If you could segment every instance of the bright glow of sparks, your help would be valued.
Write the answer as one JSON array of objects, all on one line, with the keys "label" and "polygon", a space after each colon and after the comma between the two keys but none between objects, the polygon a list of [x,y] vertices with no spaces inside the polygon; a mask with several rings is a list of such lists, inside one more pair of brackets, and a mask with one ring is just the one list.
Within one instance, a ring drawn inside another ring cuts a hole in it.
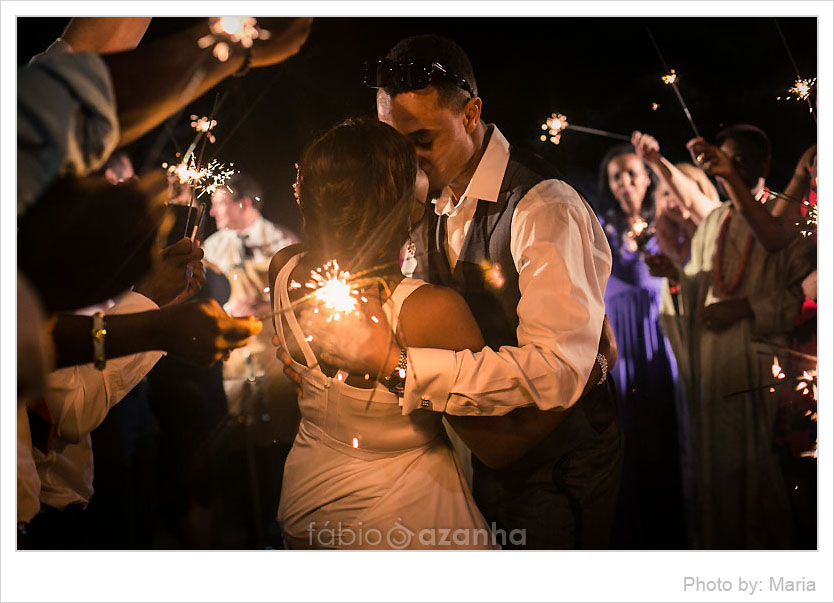
[{"label": "bright glow of sparks", "polygon": [[483,272],[485,282],[494,289],[499,289],[503,287],[505,283],[505,279],[502,272],[501,267],[499,263],[492,263],[485,259],[481,263],[481,268]]},{"label": "bright glow of sparks", "polygon": [[326,308],[331,311],[332,315],[326,321],[339,320],[341,313],[347,314],[356,311],[358,301],[351,286],[348,282],[351,274],[340,269],[337,260],[331,260],[322,267],[311,272],[311,280],[306,283],[307,287],[313,290],[312,296]]},{"label": "bright glow of sparks", "polygon": [[226,168],[224,164],[219,163],[216,159],[211,161],[205,169],[205,176],[196,182],[194,188],[199,191],[198,198],[205,193],[212,194],[220,187],[224,186],[232,193],[231,189],[224,183],[237,172],[233,168],[233,163],[229,163],[229,168]]},{"label": "bright glow of sparks", "polygon": [[664,84],[671,85],[677,83],[677,74],[673,68],[670,73],[662,76],[662,80]]},{"label": "bright glow of sparks", "polygon": [[[547,130],[551,143],[558,145],[561,138],[561,134],[569,125],[565,114],[553,113],[542,126],[542,130]],[[542,137],[542,141],[546,140],[546,137]]]},{"label": "bright glow of sparks", "polygon": [[233,44],[239,44],[245,48],[251,48],[255,40],[260,39],[264,40],[270,38],[270,32],[257,26],[257,20],[253,17],[211,17],[209,21],[210,33],[200,38],[198,44],[200,48],[208,48],[213,46],[213,54],[219,61],[224,62],[231,56],[231,49]]},{"label": "bright glow of sparks", "polygon": [[355,438],[355,436],[352,440],[352,444],[353,448],[357,449],[359,447],[359,443],[358,438]]},{"label": "bright glow of sparks", "polygon": [[198,132],[206,133],[206,136],[211,143],[215,143],[216,141],[214,134],[210,131],[217,125],[217,120],[209,120],[208,116],[199,117],[196,115],[191,115],[191,127],[193,128]]},{"label": "bright glow of sparks", "polygon": [[655,102],[652,102],[651,105],[652,111],[657,111],[658,107],[659,109],[659,104]]},{"label": "bright glow of sparks", "polygon": [[778,378],[782,371],[779,361],[777,356],[774,356],[773,360],[772,369],[772,374],[774,378]]},{"label": "bright glow of sparks", "polygon": [[806,219],[804,224],[796,223],[795,224],[800,227],[800,232],[804,238],[810,237],[816,235],[817,229],[818,214],[816,205],[810,205],[807,200],[803,203],[807,206],[807,212]]},{"label": "bright glow of sparks", "polygon": [[198,168],[193,153],[189,158],[175,165],[162,164],[169,173],[175,176],[181,184],[189,186],[199,192],[198,198],[205,193],[212,194],[221,186],[225,186],[225,182],[237,172],[233,168],[233,162],[227,168],[216,160],[212,160],[206,167]]},{"label": "bright glow of sparks", "polygon": [[[801,101],[807,101],[815,84],[816,78],[811,79],[797,79],[792,87],[788,89],[789,93],[793,94],[795,99]],[[790,100],[792,96],[788,96],[785,100]]]}]

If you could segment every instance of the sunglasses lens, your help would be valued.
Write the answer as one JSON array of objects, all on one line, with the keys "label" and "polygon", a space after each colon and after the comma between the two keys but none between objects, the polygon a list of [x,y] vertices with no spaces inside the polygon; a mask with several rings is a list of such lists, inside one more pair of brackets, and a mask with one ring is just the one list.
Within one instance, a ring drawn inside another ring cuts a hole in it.
[{"label": "sunglasses lens", "polygon": [[365,67],[364,82],[366,86],[373,88],[380,88],[391,84],[393,80],[394,66],[392,62],[385,59],[379,59],[373,63],[365,62]]},{"label": "sunglasses lens", "polygon": [[431,68],[424,65],[416,65],[412,63],[409,63],[403,67],[403,81],[408,88],[417,90],[427,87],[430,81],[431,72]]}]

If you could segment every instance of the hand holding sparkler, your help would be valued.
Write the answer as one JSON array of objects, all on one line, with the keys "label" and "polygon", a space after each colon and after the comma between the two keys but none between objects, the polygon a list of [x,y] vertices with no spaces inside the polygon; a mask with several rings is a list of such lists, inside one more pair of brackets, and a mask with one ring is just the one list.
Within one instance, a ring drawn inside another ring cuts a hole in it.
[{"label": "hand holding sparkler", "polygon": [[686,146],[690,153],[694,163],[705,170],[709,174],[713,176],[727,179],[733,176],[736,172],[733,163],[730,159],[719,147],[707,142],[702,138],[694,138],[689,141]]},{"label": "hand holding sparkler", "polygon": [[633,131],[631,138],[631,142],[634,147],[639,158],[649,164],[656,164],[661,162],[662,157],[660,153],[660,148],[657,139],[650,135],[639,131]]},{"label": "hand holding sparkler", "polygon": [[210,366],[225,356],[232,350],[247,345],[250,337],[258,334],[262,328],[262,323],[253,317],[241,318],[232,318],[225,313],[216,301],[208,299],[187,302],[166,307],[159,311],[158,343],[153,349],[165,350],[172,356],[200,366]]},{"label": "hand holding sparkler", "polygon": [[154,263],[153,267],[149,273],[135,285],[134,290],[148,298],[161,307],[180,301],[185,301],[200,289],[205,281],[205,274],[201,261],[204,254],[203,250],[193,244],[189,239],[184,238],[176,243],[163,249]]},{"label": "hand holding sparkler", "polygon": [[667,278],[672,285],[677,284],[680,280],[681,275],[679,266],[669,257],[664,254],[660,253],[658,254],[645,254],[644,260],[652,276],[657,277]]}]

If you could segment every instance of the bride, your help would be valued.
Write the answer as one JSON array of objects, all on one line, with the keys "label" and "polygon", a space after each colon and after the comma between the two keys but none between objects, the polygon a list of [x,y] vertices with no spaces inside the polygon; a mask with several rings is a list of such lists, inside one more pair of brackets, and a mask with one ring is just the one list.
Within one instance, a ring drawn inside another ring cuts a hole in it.
[{"label": "bride", "polygon": [[[283,348],[292,356],[291,368],[301,374],[303,395],[298,400],[303,419],[285,467],[278,519],[288,548],[454,548],[477,549],[498,548],[476,506],[441,424],[443,414],[421,410],[403,416],[396,395],[371,375],[348,375],[319,361],[309,343],[311,331],[304,331],[308,320],[321,320],[328,310],[310,301],[310,288],[303,286],[315,271],[332,260],[350,274],[376,277],[358,295],[378,299],[398,344],[452,350],[481,350],[485,342],[465,301],[453,291],[401,276],[398,259],[402,243],[409,237],[409,219],[415,204],[416,156],[409,142],[391,127],[375,120],[358,119],[341,122],[314,142],[305,153],[299,167],[296,193],[303,221],[305,245],[283,249],[274,256],[270,270],[276,331]],[[330,315],[335,331],[343,337],[349,320]]]}]

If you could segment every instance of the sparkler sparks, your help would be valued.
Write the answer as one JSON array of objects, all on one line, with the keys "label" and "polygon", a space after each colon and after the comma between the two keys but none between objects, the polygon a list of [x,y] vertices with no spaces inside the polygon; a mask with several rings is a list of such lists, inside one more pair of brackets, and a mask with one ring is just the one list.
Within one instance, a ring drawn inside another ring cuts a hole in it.
[{"label": "sparkler sparks", "polygon": [[172,165],[163,162],[162,167],[167,169],[169,173],[177,177],[178,181],[182,184],[193,187],[206,176],[206,172],[205,168],[198,170],[194,156],[191,155],[178,164]]},{"label": "sparkler sparks", "polygon": [[557,146],[560,142],[562,132],[568,129],[625,141],[630,141],[630,137],[602,130],[569,124],[565,115],[560,113],[554,113],[541,125],[541,129],[548,133],[540,136],[540,140],[544,142],[548,140]]},{"label": "sparkler sparks", "polygon": [[231,55],[231,44],[239,44],[245,48],[251,48],[257,38],[263,40],[270,38],[270,32],[257,26],[257,20],[253,17],[212,17],[209,21],[210,33],[200,38],[198,44],[200,48],[207,48],[213,46],[212,54],[220,61],[225,62]]},{"label": "sparkler sparks", "polygon": [[655,228],[642,218],[637,218],[632,222],[628,231],[624,234],[623,239],[627,249],[633,253],[638,251],[642,251],[655,232]]},{"label": "sparkler sparks", "polygon": [[485,259],[481,263],[481,268],[483,272],[485,282],[494,289],[500,289],[505,285],[505,280],[499,263],[492,263]]},{"label": "sparkler sparks", "polygon": [[237,172],[233,168],[233,163],[229,163],[229,168],[226,168],[224,164],[219,163],[216,159],[211,161],[205,169],[205,174],[203,178],[195,184],[195,189],[199,191],[198,198],[205,193],[212,194],[220,187],[225,186],[230,192],[234,192],[224,183]]},{"label": "sparkler sparks", "polygon": [[794,224],[800,228],[800,232],[805,238],[817,235],[817,223],[818,217],[817,206],[811,204],[807,199],[803,199],[803,204],[807,210],[806,218],[804,224],[797,222]]},{"label": "sparkler sparks", "polygon": [[664,84],[668,85],[672,85],[677,83],[678,77],[674,69],[671,69],[669,74],[663,75],[661,78]]},{"label": "sparkler sparks", "polygon": [[[561,133],[567,128],[569,124],[565,115],[558,113],[553,113],[542,126],[542,129],[548,131],[551,143],[558,145],[561,139]],[[542,138],[543,142],[546,138]]]},{"label": "sparkler sparks", "polygon": [[226,181],[237,172],[233,168],[233,162],[227,168],[216,160],[212,160],[206,167],[198,169],[194,156],[190,155],[189,159],[174,165],[163,164],[162,167],[167,169],[169,173],[175,175],[181,184],[186,185],[199,192],[198,198],[206,193],[213,194],[219,187],[224,186]]},{"label": "sparkler sparks", "polygon": [[816,81],[816,77],[810,80],[806,79],[797,79],[795,82],[793,87],[787,91],[796,95],[796,100],[805,101],[808,99]]},{"label": "sparkler sparks", "polygon": [[[814,87],[816,82],[816,78],[810,79],[805,79],[797,78],[793,86],[786,91],[794,96],[786,96],[783,100],[790,100],[793,98],[798,101],[810,102],[809,100],[811,92]],[[778,96],[776,100],[782,100],[782,96]]]},{"label": "sparkler sparks", "polygon": [[341,315],[356,312],[358,301],[356,296],[358,292],[349,284],[350,273],[341,270],[337,261],[331,260],[322,267],[311,272],[311,279],[304,285],[313,291],[311,296],[331,312],[326,321],[339,320]]},{"label": "sparkler sparks", "polygon": [[199,118],[197,115],[191,115],[191,127],[195,129],[199,133],[205,133],[208,140],[212,143],[216,142],[215,135],[210,131],[217,125],[217,121],[204,116]]}]

